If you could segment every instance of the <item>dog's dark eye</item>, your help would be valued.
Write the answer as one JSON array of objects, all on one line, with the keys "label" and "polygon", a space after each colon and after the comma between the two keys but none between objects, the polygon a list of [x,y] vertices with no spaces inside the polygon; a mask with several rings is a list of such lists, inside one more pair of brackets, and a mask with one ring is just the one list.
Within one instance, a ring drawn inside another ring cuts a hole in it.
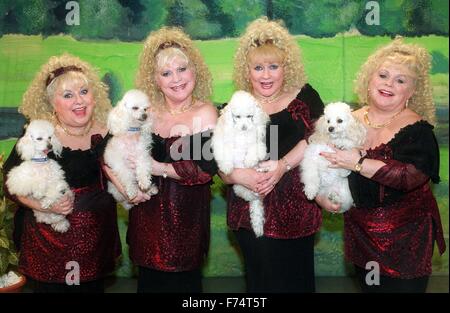
[{"label": "dog's dark eye", "polygon": [[237,118],[241,118],[241,116],[239,115],[234,116]]},{"label": "dog's dark eye", "polygon": [[51,136],[49,136],[48,138],[50,141],[51,137]]},{"label": "dog's dark eye", "polygon": [[344,121],[342,119],[338,119],[337,122],[338,123],[342,123]]},{"label": "dog's dark eye", "polygon": [[44,139],[42,137],[38,137],[37,139],[36,137],[36,140],[41,141]]},{"label": "dog's dark eye", "polygon": [[327,123],[330,123],[330,120],[328,118]]},{"label": "dog's dark eye", "polygon": [[147,110],[147,108],[145,108],[144,111],[145,113]]},{"label": "dog's dark eye", "polygon": [[138,110],[138,107],[134,106],[136,107],[132,107],[132,110]]},{"label": "dog's dark eye", "polygon": [[247,118],[252,118],[254,116],[252,115],[247,115]]}]

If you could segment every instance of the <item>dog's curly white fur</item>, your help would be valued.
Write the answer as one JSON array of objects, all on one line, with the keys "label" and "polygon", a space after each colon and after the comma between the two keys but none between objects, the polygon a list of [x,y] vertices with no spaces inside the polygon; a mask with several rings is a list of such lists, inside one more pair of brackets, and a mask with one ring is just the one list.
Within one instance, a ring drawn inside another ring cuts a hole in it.
[{"label": "dog's curly white fur", "polygon": [[[244,91],[237,91],[233,95],[229,103],[222,111],[215,128],[212,140],[213,153],[219,168],[223,173],[227,174],[231,173],[234,168],[257,168],[259,162],[265,159],[267,154],[265,141],[266,133],[266,126],[269,120],[268,116],[262,109],[252,95]],[[258,237],[263,235],[264,229],[264,210],[263,203],[259,195],[241,185],[234,184],[233,188],[235,193],[240,197],[249,202],[250,208],[250,217],[253,230]]]},{"label": "dog's curly white fur", "polygon": [[305,150],[303,159],[300,166],[301,174],[301,180],[304,185],[304,192],[308,199],[312,200],[318,195],[323,195],[335,203],[341,203],[340,212],[346,212],[353,204],[353,200],[349,189],[347,176],[350,174],[350,170],[329,167],[330,162],[318,154],[322,152],[334,152],[328,144],[334,145],[337,149],[346,150],[361,146],[364,142],[366,135],[366,128],[352,115],[351,110],[348,104],[340,102],[328,104],[325,108],[324,115],[320,117],[316,124],[315,131],[309,139],[309,144]]},{"label": "dog's curly white fur", "polygon": [[[47,158],[47,154],[51,149],[55,155],[59,156],[62,150],[62,146],[54,134],[54,128],[52,124],[44,120],[33,120],[28,126],[24,136],[18,142],[16,148],[18,153],[23,161],[20,165],[11,169],[7,176],[6,185],[10,193],[14,195],[34,198],[40,202],[42,209],[48,209],[65,195],[74,196],[69,186],[65,180],[65,174],[60,165],[55,161]],[[50,212],[46,213],[35,210],[33,211],[37,222],[50,224],[54,230],[62,233],[67,231],[70,227],[70,223],[64,215]]]},{"label": "dog's curly white fur", "polygon": [[[108,119],[108,127],[110,132],[113,136],[108,143],[104,155],[105,163],[110,167],[124,188],[129,199],[134,198],[140,190],[154,196],[157,192],[157,187],[152,184],[151,167],[152,160],[150,156],[152,141],[151,131],[152,127],[152,120],[148,111],[150,104],[148,97],[143,91],[133,89],[128,91],[109,114]],[[120,202],[126,209],[130,209],[133,205],[121,194],[111,182],[108,182],[108,190],[118,202]],[[136,164],[135,169],[129,166],[128,156],[134,156]]]}]

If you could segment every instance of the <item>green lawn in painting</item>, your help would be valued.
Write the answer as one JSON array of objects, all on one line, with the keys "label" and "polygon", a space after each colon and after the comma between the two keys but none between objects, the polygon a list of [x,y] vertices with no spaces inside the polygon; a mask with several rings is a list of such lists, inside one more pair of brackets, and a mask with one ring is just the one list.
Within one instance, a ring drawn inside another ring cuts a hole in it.
[{"label": "green lawn in painting", "polygon": [[[118,77],[123,91],[132,88],[134,84],[134,76],[137,68],[138,58],[143,44],[139,42],[128,43],[116,41],[77,41],[68,36],[51,36],[44,39],[40,36],[6,35],[0,38],[0,72],[0,107],[12,107],[20,105],[22,95],[41,65],[46,62],[50,56],[68,52],[80,57],[99,68],[101,75],[112,72]],[[352,102],[357,101],[352,92],[352,84],[357,70],[369,54],[381,45],[389,42],[390,37],[374,37],[337,35],[336,37],[318,39],[305,36],[298,36],[297,40],[302,50],[306,71],[310,82],[319,92],[325,103],[341,100]],[[195,41],[212,73],[214,81],[213,88],[213,102],[220,103],[227,101],[230,97],[233,90],[232,77],[233,57],[237,44],[237,39],[220,39],[222,40]],[[436,51],[448,59],[448,37],[436,36],[422,36],[424,37],[406,38],[408,42],[418,43],[428,48],[431,52]],[[432,74],[432,81],[435,89],[434,96],[437,104],[442,105],[448,103],[448,73]]]}]

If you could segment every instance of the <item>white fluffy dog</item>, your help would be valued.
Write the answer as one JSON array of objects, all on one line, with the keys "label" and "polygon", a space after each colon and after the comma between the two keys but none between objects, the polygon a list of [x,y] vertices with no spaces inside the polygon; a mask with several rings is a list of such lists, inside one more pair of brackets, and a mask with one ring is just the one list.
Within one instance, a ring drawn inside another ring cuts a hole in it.
[{"label": "white fluffy dog", "polygon": [[[157,187],[152,184],[151,167],[152,160],[150,154],[152,142],[151,130],[152,126],[152,120],[147,111],[149,108],[150,103],[146,94],[139,90],[134,89],[128,91],[109,114],[108,119],[108,127],[110,132],[113,136],[108,143],[104,155],[105,163],[110,167],[124,188],[129,200],[137,196],[138,190],[153,195],[157,193]],[[133,205],[121,194],[111,182],[108,182],[108,190],[118,202],[120,202],[126,209],[130,209]],[[129,156],[135,159],[135,168],[130,166]]]},{"label": "white fluffy dog", "polygon": [[366,131],[365,127],[352,115],[350,107],[345,103],[338,102],[328,104],[325,108],[324,115],[320,117],[316,124],[315,131],[309,139],[309,144],[305,150],[303,159],[300,166],[301,172],[301,180],[304,185],[304,192],[308,199],[313,200],[318,194],[323,195],[335,203],[341,204],[340,213],[347,211],[353,204],[353,200],[349,189],[347,177],[351,171],[345,169],[333,168],[329,168],[330,162],[318,154],[322,152],[334,152],[328,144],[333,145],[336,149],[346,150],[361,146],[364,142]]},{"label": "white fluffy dog", "polygon": [[[265,159],[267,153],[265,141],[266,135],[266,126],[269,120],[268,116],[262,109],[252,95],[244,91],[236,91],[227,106],[222,110],[213,134],[212,141],[213,152],[219,168],[223,173],[227,174],[231,173],[234,168],[257,168],[259,162]],[[264,210],[263,203],[259,195],[241,185],[236,185],[232,186],[236,195],[250,202],[250,217],[253,230],[258,237],[263,235],[264,219]]]},{"label": "white fluffy dog", "polygon": [[[14,195],[34,198],[40,202],[42,209],[48,209],[65,195],[74,196],[65,179],[65,174],[60,165],[55,161],[47,158],[48,151],[52,150],[55,155],[59,156],[62,150],[62,146],[55,136],[53,125],[47,121],[43,120],[33,120],[28,126],[25,134],[18,142],[16,148],[18,153],[23,161],[20,165],[15,167],[8,173],[6,183],[9,192]],[[62,233],[68,230],[70,224],[64,215],[50,212],[47,213],[34,210],[34,215],[37,222],[42,222],[51,225],[54,230]]]}]

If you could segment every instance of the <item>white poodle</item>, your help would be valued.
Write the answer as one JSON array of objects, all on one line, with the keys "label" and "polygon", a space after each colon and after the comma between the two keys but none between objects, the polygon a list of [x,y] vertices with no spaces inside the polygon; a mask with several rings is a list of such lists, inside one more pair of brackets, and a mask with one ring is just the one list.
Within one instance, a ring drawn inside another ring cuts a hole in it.
[{"label": "white poodle", "polygon": [[[269,117],[262,109],[255,98],[250,94],[244,91],[236,91],[227,106],[222,110],[213,134],[212,141],[213,152],[219,168],[223,173],[227,174],[231,173],[234,168],[257,168],[259,162],[265,159],[267,154],[265,141],[266,135],[266,126],[269,121]],[[250,202],[250,216],[252,227],[257,237],[263,236],[264,218],[264,210],[263,203],[259,195],[241,185],[234,184],[233,188],[236,195]]]},{"label": "white poodle", "polygon": [[[152,184],[151,167],[152,160],[150,154],[152,142],[151,130],[152,126],[152,120],[148,112],[150,103],[146,94],[139,90],[134,89],[128,91],[109,114],[108,119],[108,127],[110,132],[113,136],[107,144],[104,155],[104,161],[112,170],[124,188],[129,200],[137,196],[138,190],[153,195],[157,193],[157,187]],[[111,182],[108,182],[108,190],[114,197],[119,202],[128,210],[133,206],[116,188]],[[129,158],[135,159],[135,167],[130,164]]]},{"label": "white poodle", "polygon": [[[62,146],[55,136],[53,125],[47,121],[43,120],[33,120],[26,129],[26,133],[18,142],[16,148],[18,153],[23,161],[21,164],[11,169],[7,176],[6,184],[10,193],[14,195],[34,198],[40,202],[42,209],[48,209],[65,195],[74,196],[65,179],[65,174],[60,165],[55,161],[47,158],[47,155],[51,149],[55,155],[59,156],[62,150]],[[51,225],[54,230],[62,233],[68,230],[70,224],[64,215],[50,212],[47,213],[34,210],[34,215],[37,222],[42,222]]]},{"label": "white poodle", "polygon": [[301,180],[304,185],[304,192],[308,199],[313,200],[318,194],[323,195],[335,203],[341,203],[340,213],[347,211],[353,204],[353,200],[349,189],[347,177],[351,171],[345,169],[333,168],[329,168],[330,162],[318,154],[322,152],[333,152],[329,145],[333,145],[336,149],[346,150],[361,146],[364,142],[366,131],[365,127],[352,115],[350,107],[345,103],[338,102],[328,104],[325,108],[324,115],[319,118],[316,125],[314,133],[309,139],[309,144],[305,150],[303,159],[300,166],[301,174]]}]

